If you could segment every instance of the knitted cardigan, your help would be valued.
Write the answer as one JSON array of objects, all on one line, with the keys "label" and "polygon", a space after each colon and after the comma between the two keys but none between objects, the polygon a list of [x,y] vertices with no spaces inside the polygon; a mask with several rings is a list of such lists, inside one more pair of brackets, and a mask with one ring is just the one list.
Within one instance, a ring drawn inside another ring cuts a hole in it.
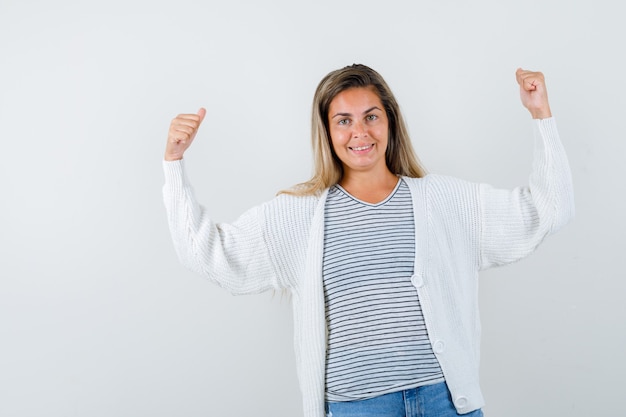
[{"label": "knitted cardigan", "polygon": [[[441,366],[455,406],[460,415],[482,407],[485,403],[479,386],[479,358],[480,324],[478,310],[478,272],[483,269],[516,261],[531,253],[544,238],[566,224],[574,214],[572,183],[568,162],[559,138],[554,119],[533,120],[535,141],[533,167],[528,186],[502,190],[449,177],[430,174],[422,178],[404,178],[411,190],[415,220],[415,258],[412,282],[417,289],[430,341]],[[327,190],[320,195],[300,197],[284,194],[249,210],[231,224],[215,223],[196,200],[181,161],[164,162],[165,182],[163,192],[170,230],[178,257],[186,267],[201,274],[234,294],[251,294],[273,289],[291,291],[294,317],[294,344],[305,417],[324,417],[326,327],[322,272],[324,209]]]}]

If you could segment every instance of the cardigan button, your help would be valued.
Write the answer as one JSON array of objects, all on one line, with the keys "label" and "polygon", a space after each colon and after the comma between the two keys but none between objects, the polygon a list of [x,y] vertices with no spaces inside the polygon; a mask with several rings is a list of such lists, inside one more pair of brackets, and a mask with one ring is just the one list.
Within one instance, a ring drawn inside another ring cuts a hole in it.
[{"label": "cardigan button", "polygon": [[466,408],[468,404],[468,400],[467,397],[461,396],[459,396],[455,401],[455,406],[460,409]]},{"label": "cardigan button", "polygon": [[420,287],[424,286],[424,282],[423,278],[421,274],[415,274],[411,276],[411,282],[413,286],[417,288],[422,288]]},{"label": "cardigan button", "polygon": [[433,345],[433,352],[437,354],[440,354],[444,352],[445,344],[442,340],[437,340]]}]

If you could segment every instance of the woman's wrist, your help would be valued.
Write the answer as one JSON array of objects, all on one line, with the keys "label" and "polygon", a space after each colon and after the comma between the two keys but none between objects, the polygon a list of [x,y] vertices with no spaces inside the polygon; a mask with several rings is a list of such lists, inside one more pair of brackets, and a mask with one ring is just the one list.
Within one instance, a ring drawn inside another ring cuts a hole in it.
[{"label": "woman's wrist", "polygon": [[544,108],[546,109],[535,109],[529,110],[533,119],[546,119],[552,117],[552,116],[551,112],[549,108]]},{"label": "woman's wrist", "polygon": [[164,156],[164,160],[169,162],[173,161],[177,161],[182,159],[182,155],[174,155],[176,156],[168,155],[167,152]]}]

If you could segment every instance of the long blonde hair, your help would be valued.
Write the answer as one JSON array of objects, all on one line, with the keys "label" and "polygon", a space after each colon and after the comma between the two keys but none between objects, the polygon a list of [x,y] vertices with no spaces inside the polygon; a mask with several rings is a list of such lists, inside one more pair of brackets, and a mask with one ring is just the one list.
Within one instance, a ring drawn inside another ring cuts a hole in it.
[{"label": "long blonde hair", "polygon": [[343,91],[352,88],[362,88],[371,87],[379,97],[385,109],[389,124],[389,136],[386,154],[386,165],[393,174],[419,178],[424,176],[426,172],[416,156],[403,118],[398,104],[392,92],[380,74],[365,65],[359,64],[354,64],[331,72],[322,79],[317,88],[313,100],[311,125],[311,134],[314,162],[314,173],[311,179],[282,192],[295,195],[314,195],[341,181],[343,173],[342,163],[335,153],[330,140],[328,114],[330,104],[335,97]]}]

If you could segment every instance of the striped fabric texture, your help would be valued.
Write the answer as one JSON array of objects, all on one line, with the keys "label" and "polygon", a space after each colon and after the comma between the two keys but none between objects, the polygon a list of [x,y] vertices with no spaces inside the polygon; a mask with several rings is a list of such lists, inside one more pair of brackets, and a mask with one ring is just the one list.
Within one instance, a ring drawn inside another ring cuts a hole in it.
[{"label": "striped fabric texture", "polygon": [[430,344],[416,288],[411,284],[415,255],[415,231],[411,194],[405,182],[401,180],[388,198],[375,205],[357,200],[339,186],[332,187],[329,191],[325,209],[323,272],[326,313],[329,334],[326,369],[326,400],[331,401],[348,401],[366,399],[386,393],[444,381],[443,374]]}]

